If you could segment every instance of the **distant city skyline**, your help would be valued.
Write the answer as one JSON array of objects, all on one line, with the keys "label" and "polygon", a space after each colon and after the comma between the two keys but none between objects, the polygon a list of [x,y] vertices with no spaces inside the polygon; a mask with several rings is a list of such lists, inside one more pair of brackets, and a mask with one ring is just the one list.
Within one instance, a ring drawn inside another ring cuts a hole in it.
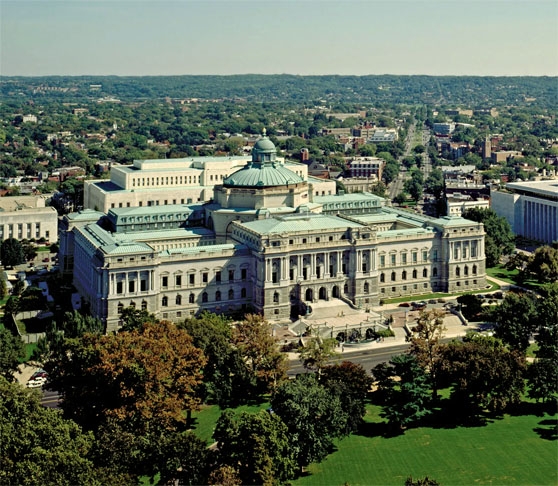
[{"label": "distant city skyline", "polygon": [[288,0],[204,0],[110,0],[0,0],[0,75],[97,75],[282,74],[314,75],[331,74],[351,75],[392,74],[517,76],[558,76],[558,2],[554,0]]}]

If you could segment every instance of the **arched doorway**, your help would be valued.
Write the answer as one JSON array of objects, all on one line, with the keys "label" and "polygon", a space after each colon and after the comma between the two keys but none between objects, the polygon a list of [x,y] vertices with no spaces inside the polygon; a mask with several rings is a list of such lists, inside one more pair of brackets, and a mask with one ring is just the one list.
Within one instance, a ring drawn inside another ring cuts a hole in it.
[{"label": "arched doorway", "polygon": [[305,300],[308,301],[313,301],[313,290],[309,288],[309,289],[306,290],[305,295]]},{"label": "arched doorway", "polygon": [[333,298],[339,298],[339,290],[338,286],[334,286],[332,290],[332,294]]},{"label": "arched doorway", "polygon": [[321,287],[319,290],[319,299],[323,300],[327,300],[327,292],[325,287]]}]

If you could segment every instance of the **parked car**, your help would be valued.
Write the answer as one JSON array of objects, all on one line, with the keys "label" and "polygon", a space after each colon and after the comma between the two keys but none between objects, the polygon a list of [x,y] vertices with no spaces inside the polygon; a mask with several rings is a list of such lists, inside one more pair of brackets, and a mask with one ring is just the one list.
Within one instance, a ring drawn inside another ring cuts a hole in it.
[{"label": "parked car", "polygon": [[421,310],[425,308],[426,308],[427,304],[425,301],[420,301],[418,302],[413,302],[412,305],[415,310]]},{"label": "parked car", "polygon": [[399,304],[399,307],[409,307],[411,306],[410,303],[406,302],[403,302]]},{"label": "parked car", "polygon": [[435,299],[430,299],[429,301],[428,299],[428,304],[436,304],[437,302],[437,300]]},{"label": "parked car", "polygon": [[47,379],[46,377],[41,377],[37,376],[39,377],[31,378],[27,383],[27,387],[30,388],[36,388],[41,387],[46,383]]}]

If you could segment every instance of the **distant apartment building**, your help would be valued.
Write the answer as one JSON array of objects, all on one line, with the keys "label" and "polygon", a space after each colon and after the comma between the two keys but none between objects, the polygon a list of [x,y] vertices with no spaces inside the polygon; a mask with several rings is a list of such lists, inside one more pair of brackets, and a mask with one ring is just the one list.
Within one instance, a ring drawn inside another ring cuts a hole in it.
[{"label": "distant apartment building", "polygon": [[434,123],[433,126],[433,130],[436,135],[447,136],[448,136],[455,131],[456,124],[454,123]]},{"label": "distant apartment building", "polygon": [[558,180],[551,181],[519,182],[505,184],[505,189],[491,191],[491,208],[500,216],[505,217],[511,226],[514,233],[521,236],[548,244],[558,240]]},{"label": "distant apartment building", "polygon": [[398,138],[398,134],[396,129],[392,128],[379,128],[374,131],[372,136],[368,139],[368,143],[390,143],[395,142]]},{"label": "distant apartment building", "polygon": [[521,157],[522,153],[519,151],[492,151],[491,154],[491,162],[497,164],[504,163],[516,157]]},{"label": "distant apartment building", "polygon": [[477,208],[482,209],[488,209],[490,206],[490,202],[488,198],[474,199],[470,196],[455,192],[449,197],[446,198],[446,210],[448,216],[463,216],[465,212],[469,209]]},{"label": "distant apartment building", "polygon": [[374,178],[377,180],[381,179],[384,168],[386,164],[384,160],[376,157],[355,157],[349,163],[349,171],[350,177],[359,177]]}]

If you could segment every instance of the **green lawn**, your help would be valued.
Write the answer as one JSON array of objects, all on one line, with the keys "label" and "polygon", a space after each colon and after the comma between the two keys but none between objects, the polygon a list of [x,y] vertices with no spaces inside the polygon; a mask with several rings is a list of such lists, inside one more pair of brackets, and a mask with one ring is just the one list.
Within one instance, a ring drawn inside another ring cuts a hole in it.
[{"label": "green lawn", "polygon": [[550,435],[552,426],[556,427],[556,417],[528,415],[520,416],[506,416],[485,426],[473,427],[437,428],[421,428],[407,430],[404,435],[388,438],[378,435],[381,425],[377,407],[370,406],[365,435],[353,435],[338,442],[339,449],[328,457],[322,463],[310,465],[308,475],[292,482],[293,486],[314,485],[403,485],[408,476],[419,478],[427,476],[437,480],[441,485],[499,484],[504,485],[517,484],[552,485],[558,482],[558,443],[555,429],[552,441],[541,437],[538,432],[543,430]]},{"label": "green lawn", "polygon": [[529,279],[522,282],[518,278],[519,272],[517,269],[513,270],[509,270],[504,267],[499,265],[499,266],[487,268],[486,272],[489,277],[493,277],[507,282],[512,284],[521,286],[526,288],[531,289],[536,291],[541,284],[535,280]]},{"label": "green lawn", "polygon": [[480,290],[468,291],[450,294],[446,293],[434,293],[418,295],[388,299],[382,299],[384,304],[389,304],[405,302],[410,301],[417,301],[433,299],[444,298],[450,298],[455,297],[466,294],[483,294],[487,292],[492,292],[500,289],[500,286],[494,283],[488,282],[490,284],[490,288],[482,289]]}]

